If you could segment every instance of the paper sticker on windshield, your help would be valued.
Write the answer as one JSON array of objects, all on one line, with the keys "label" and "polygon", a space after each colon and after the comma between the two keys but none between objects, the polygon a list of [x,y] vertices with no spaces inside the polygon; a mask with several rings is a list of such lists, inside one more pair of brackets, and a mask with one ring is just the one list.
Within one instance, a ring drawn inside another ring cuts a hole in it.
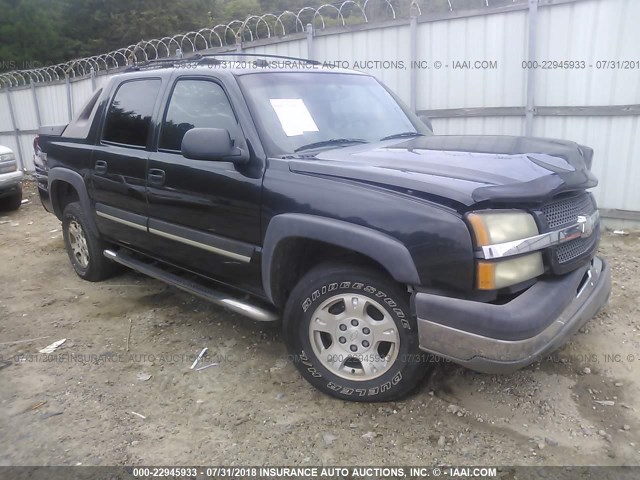
[{"label": "paper sticker on windshield", "polygon": [[271,104],[277,115],[283,129],[287,136],[294,136],[301,135],[305,132],[317,132],[318,129],[315,123],[302,99],[270,99]]}]

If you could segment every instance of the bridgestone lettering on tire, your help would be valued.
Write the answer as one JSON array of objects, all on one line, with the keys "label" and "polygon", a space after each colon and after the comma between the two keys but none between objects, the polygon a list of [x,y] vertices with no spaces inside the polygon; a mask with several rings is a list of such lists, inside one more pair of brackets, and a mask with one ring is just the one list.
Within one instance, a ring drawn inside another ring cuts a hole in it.
[{"label": "bridgestone lettering on tire", "polygon": [[356,401],[389,401],[403,396],[416,386],[427,371],[418,347],[417,324],[410,311],[408,293],[385,275],[374,270],[344,265],[329,264],[315,268],[304,276],[292,292],[285,308],[283,325],[285,339],[295,365],[307,381],[323,392],[339,398]]}]

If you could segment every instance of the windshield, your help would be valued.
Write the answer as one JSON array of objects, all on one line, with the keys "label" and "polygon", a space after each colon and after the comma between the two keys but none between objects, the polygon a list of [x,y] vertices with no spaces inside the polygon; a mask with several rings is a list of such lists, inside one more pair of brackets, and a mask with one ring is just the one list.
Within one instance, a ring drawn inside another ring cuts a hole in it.
[{"label": "windshield", "polygon": [[385,137],[401,133],[414,132],[425,133],[417,120],[400,105],[393,96],[371,76],[340,73],[323,73],[287,72],[241,75],[239,80],[268,150],[273,154],[288,154],[303,150],[311,152],[316,148],[337,148],[369,142],[379,141]]}]

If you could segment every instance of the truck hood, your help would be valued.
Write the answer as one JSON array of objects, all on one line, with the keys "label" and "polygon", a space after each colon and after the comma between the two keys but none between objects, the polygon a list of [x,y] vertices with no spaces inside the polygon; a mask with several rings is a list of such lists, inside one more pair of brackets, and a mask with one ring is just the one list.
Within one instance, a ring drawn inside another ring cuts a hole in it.
[{"label": "truck hood", "polygon": [[514,136],[444,136],[434,135],[399,141],[395,140],[326,150],[308,159],[291,161],[290,168],[293,172],[325,176],[367,183],[402,191],[456,202],[469,206],[479,202],[506,203],[520,202],[541,203],[560,192],[590,188],[597,185],[597,180],[590,172],[593,150],[570,141]]}]

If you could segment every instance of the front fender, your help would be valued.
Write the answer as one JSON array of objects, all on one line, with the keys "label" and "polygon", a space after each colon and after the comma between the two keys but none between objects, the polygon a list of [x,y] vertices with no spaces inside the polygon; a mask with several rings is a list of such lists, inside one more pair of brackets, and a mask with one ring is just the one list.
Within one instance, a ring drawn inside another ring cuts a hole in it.
[{"label": "front fender", "polygon": [[272,218],[267,228],[262,254],[262,280],[264,289],[268,299],[274,303],[273,288],[274,283],[273,272],[273,265],[274,255],[280,242],[288,238],[304,238],[323,242],[352,250],[373,259],[384,267],[395,280],[401,283],[411,285],[420,285],[420,278],[414,262],[409,251],[402,243],[388,235],[369,228],[343,221],[306,214],[291,213],[277,215]]}]

